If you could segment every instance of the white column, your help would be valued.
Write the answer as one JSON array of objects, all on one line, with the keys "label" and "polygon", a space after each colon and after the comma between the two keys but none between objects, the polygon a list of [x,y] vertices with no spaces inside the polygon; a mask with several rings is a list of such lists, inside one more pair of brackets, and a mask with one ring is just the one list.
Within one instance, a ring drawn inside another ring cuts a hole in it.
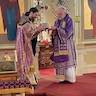
[{"label": "white column", "polygon": [[81,36],[82,38],[81,33],[81,0],[74,0],[75,2],[75,40],[76,44],[79,44],[81,40]]},{"label": "white column", "polygon": [[[82,22],[81,17],[82,19],[81,14],[81,7],[82,3],[81,5],[82,1],[80,0],[75,0],[75,41],[77,56],[77,70],[76,71],[77,75],[82,75],[83,74],[84,64],[85,64],[84,60],[84,56],[82,48],[83,44],[82,46],[82,37],[83,39],[82,34]],[[80,48],[79,49],[79,47],[80,47]]]}]

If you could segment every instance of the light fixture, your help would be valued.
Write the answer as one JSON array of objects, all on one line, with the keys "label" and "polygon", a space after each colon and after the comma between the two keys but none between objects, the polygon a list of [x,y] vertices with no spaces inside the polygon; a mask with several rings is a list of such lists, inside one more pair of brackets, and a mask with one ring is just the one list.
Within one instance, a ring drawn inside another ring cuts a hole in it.
[{"label": "light fixture", "polygon": [[42,0],[35,0],[36,4],[37,2],[36,6],[38,10],[44,9],[45,10],[49,9],[48,8],[48,6],[46,4],[45,6]]}]

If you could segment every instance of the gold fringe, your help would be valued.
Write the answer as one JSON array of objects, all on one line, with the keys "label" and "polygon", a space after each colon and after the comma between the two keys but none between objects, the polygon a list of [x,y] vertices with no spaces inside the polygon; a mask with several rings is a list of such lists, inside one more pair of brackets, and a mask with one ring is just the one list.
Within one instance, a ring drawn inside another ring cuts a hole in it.
[{"label": "gold fringe", "polygon": [[0,94],[9,94],[22,93],[33,94],[34,92],[34,88],[30,89],[32,88],[14,88],[10,89],[0,89]]},{"label": "gold fringe", "polygon": [[35,71],[35,66],[32,64],[31,64],[28,69],[26,74],[34,73]]},{"label": "gold fringe", "polygon": [[35,66],[32,64],[29,69],[29,72],[35,72]]}]

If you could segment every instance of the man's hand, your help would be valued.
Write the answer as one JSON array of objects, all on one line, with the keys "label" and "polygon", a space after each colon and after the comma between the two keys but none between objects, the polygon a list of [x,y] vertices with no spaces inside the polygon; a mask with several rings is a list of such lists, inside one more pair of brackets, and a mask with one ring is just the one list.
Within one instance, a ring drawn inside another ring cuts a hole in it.
[{"label": "man's hand", "polygon": [[44,23],[42,24],[41,24],[37,27],[37,31],[41,32],[42,31],[46,29],[47,27],[48,29],[48,25]]}]

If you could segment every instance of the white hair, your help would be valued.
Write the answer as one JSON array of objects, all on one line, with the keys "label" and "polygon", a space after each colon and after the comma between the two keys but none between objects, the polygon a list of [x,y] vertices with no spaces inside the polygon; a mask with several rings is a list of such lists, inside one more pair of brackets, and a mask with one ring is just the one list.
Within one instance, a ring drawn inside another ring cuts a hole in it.
[{"label": "white hair", "polygon": [[57,9],[63,9],[66,14],[67,12],[67,8],[61,5],[60,7],[59,5]]}]

